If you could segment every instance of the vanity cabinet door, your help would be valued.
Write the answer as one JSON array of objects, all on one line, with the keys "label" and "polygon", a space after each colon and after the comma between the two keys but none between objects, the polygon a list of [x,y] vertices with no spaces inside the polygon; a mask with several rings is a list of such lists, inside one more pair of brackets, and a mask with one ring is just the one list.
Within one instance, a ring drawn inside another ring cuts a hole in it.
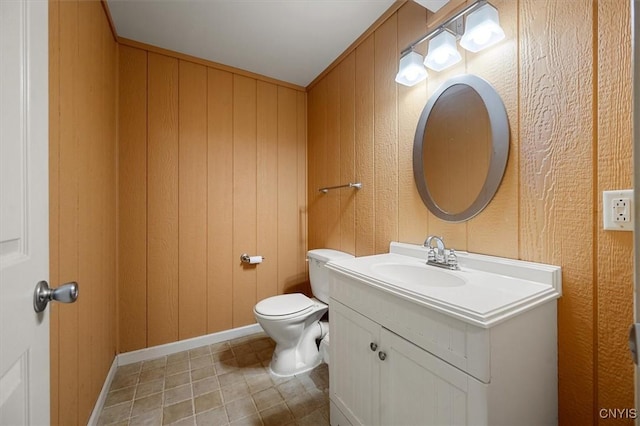
[{"label": "vanity cabinet door", "polygon": [[381,409],[381,425],[448,425],[483,424],[483,413],[474,412],[473,407],[469,407],[469,391],[475,392],[475,384],[468,383],[472,378],[463,372],[388,330],[383,328],[381,332],[381,349],[386,355],[381,367]]},{"label": "vanity cabinet door", "polygon": [[380,424],[379,414],[380,364],[379,354],[381,326],[362,315],[332,299],[330,303],[330,334],[331,338],[330,351],[330,389],[332,402],[337,406],[345,417],[354,425],[376,425]]}]

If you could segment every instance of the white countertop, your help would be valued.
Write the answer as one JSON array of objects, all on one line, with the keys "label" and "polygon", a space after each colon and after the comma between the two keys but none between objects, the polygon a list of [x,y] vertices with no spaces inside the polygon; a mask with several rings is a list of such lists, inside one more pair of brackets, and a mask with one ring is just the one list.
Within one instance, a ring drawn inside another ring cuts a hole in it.
[{"label": "white countertop", "polygon": [[[392,243],[391,253],[333,261],[326,264],[329,269],[343,275],[350,277],[387,292],[481,327],[487,328],[506,320],[515,315],[557,298],[561,295],[561,274],[560,267],[468,253],[458,253],[460,271],[452,271],[425,264],[426,251],[420,246],[397,243]],[[377,270],[382,264],[405,265],[413,269],[424,268],[425,276],[431,279],[430,270],[434,280],[443,274],[450,274],[465,281],[463,285],[430,285],[414,280],[405,280],[397,279],[388,274],[382,274]]]}]

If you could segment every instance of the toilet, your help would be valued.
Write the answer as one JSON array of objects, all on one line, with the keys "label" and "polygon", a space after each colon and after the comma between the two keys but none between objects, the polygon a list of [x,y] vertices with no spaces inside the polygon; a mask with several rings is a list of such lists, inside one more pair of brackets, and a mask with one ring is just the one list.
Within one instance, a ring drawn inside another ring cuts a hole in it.
[{"label": "toilet", "polygon": [[[335,250],[327,249],[317,249],[308,251],[309,271],[311,287],[314,298],[310,298],[301,293],[279,295],[267,298],[257,303],[254,308],[254,314],[257,321],[266,333],[274,340],[276,344],[270,365],[271,372],[277,376],[291,376],[313,369],[322,362],[323,357],[316,341],[328,337],[328,323],[319,321],[328,310],[329,294],[328,274],[325,265],[328,261],[354,257],[350,254]],[[327,344],[323,344],[323,352],[326,352]]]}]

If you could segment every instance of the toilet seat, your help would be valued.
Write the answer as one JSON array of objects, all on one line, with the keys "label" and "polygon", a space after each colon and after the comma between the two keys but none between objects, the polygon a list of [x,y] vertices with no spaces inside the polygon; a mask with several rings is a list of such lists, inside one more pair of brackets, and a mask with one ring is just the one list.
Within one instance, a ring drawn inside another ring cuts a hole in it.
[{"label": "toilet seat", "polygon": [[315,304],[313,300],[300,293],[295,293],[293,294],[289,294],[273,296],[263,300],[256,304],[254,308],[255,313],[267,318],[276,319],[282,319],[305,314],[313,308]]}]

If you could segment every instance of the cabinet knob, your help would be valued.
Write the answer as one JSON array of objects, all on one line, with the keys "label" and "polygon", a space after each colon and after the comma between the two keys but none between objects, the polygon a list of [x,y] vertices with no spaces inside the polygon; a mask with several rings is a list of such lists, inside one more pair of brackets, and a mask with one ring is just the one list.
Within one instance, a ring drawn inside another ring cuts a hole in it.
[{"label": "cabinet knob", "polygon": [[370,346],[371,351],[376,351],[378,347],[378,345],[376,343],[372,342],[371,341]]},{"label": "cabinet knob", "polygon": [[383,361],[386,359],[386,355],[387,356],[385,352],[380,351],[378,354],[379,359]]}]

